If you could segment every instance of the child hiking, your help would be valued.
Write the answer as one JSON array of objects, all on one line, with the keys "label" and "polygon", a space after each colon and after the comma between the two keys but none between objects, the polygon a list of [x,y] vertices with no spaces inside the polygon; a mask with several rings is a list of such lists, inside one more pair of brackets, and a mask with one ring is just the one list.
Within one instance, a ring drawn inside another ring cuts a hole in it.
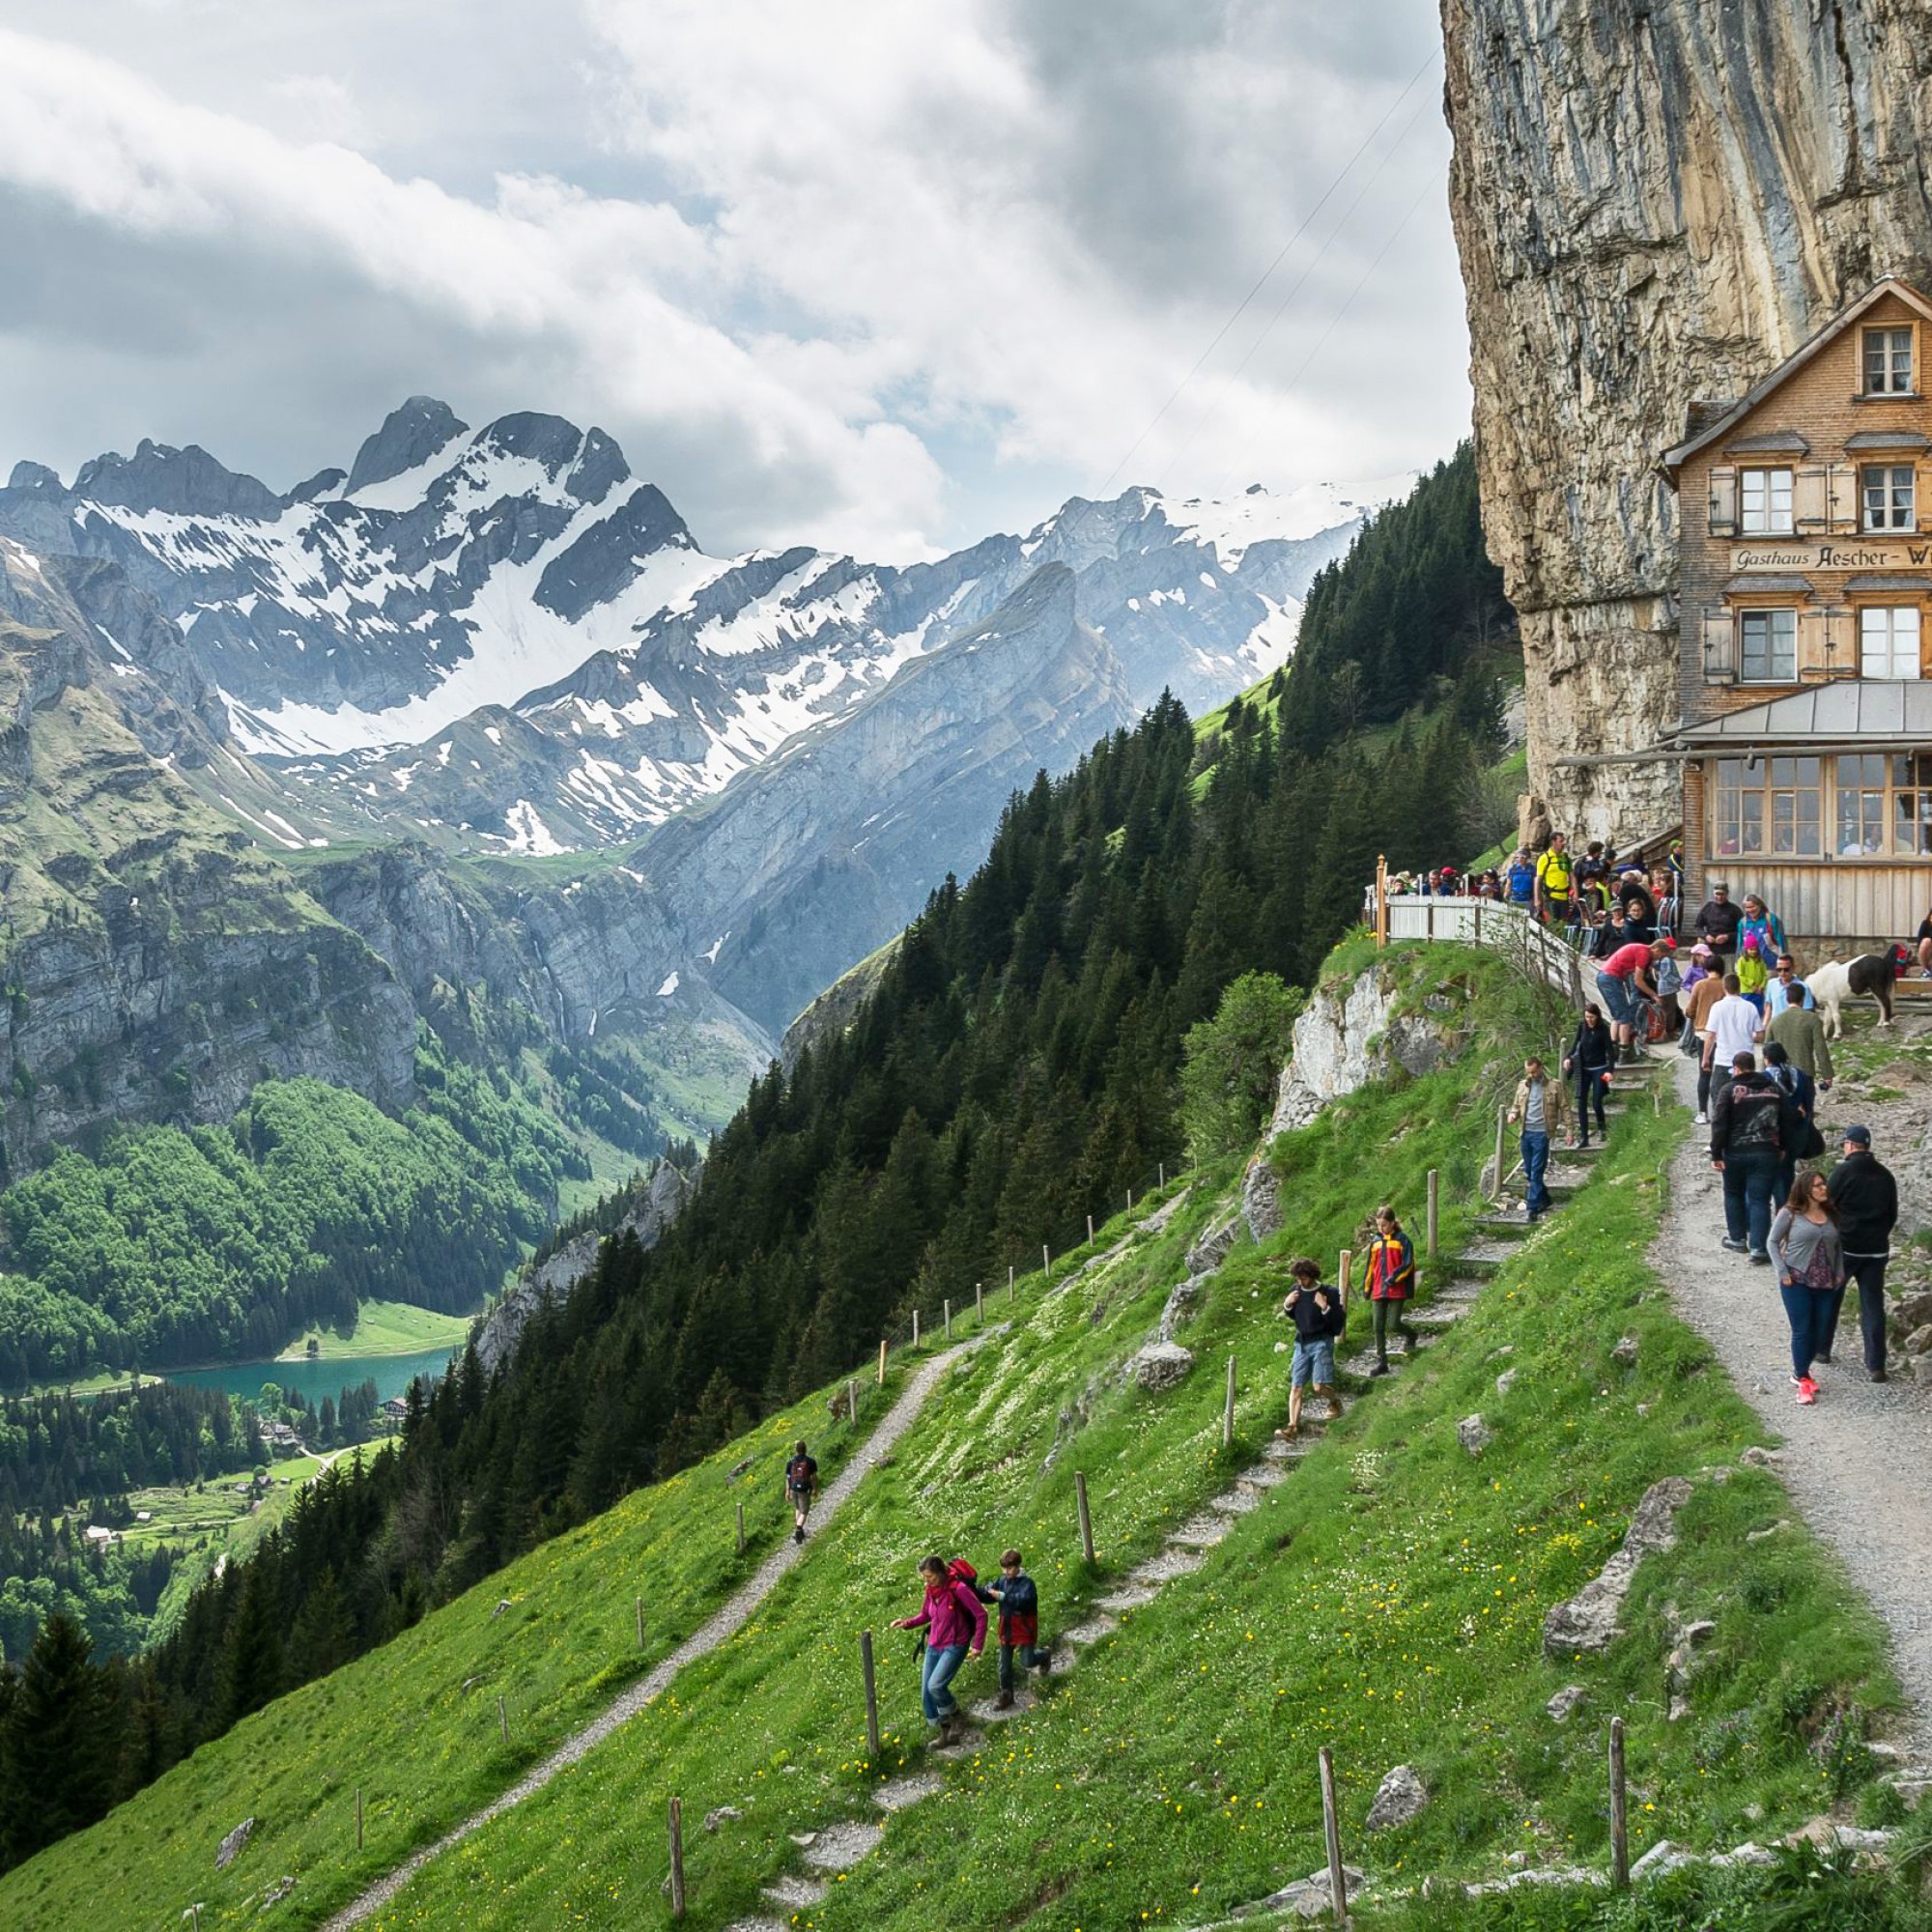
[{"label": "child hiking", "polygon": [[944,1746],[958,1743],[965,1727],[950,1686],[963,1662],[982,1652],[988,1621],[975,1589],[952,1576],[944,1558],[933,1554],[920,1562],[919,1575],[924,1588],[923,1604],[916,1616],[895,1620],[895,1627],[926,1633],[921,1671],[922,1705],[926,1720],[939,1726],[935,1743]]},{"label": "child hiking", "polygon": [[1385,1204],[1375,1210],[1375,1236],[1367,1250],[1367,1293],[1372,1306],[1374,1339],[1378,1360],[1369,1373],[1377,1377],[1388,1374],[1387,1336],[1391,1326],[1402,1339],[1405,1355],[1414,1353],[1418,1337],[1403,1318],[1404,1308],[1415,1292],[1414,1247],[1400,1224],[1393,1207]]},{"label": "child hiking", "polygon": [[1330,1418],[1339,1417],[1343,1409],[1335,1391],[1334,1342],[1345,1331],[1347,1319],[1342,1290],[1321,1283],[1317,1262],[1303,1256],[1289,1264],[1294,1285],[1284,1301],[1282,1313],[1294,1322],[1296,1337],[1291,1366],[1290,1412],[1286,1428],[1275,1432],[1278,1439],[1293,1441],[1298,1437],[1304,1387],[1312,1386],[1316,1395],[1326,1399]]},{"label": "child hiking", "polygon": [[801,1544],[805,1541],[808,1515],[818,1489],[818,1465],[809,1452],[807,1442],[800,1438],[785,1468],[785,1482],[787,1496],[793,1510],[795,1521],[794,1542]]},{"label": "child hiking", "polygon": [[1049,1666],[1049,1653],[1038,1644],[1038,1602],[1036,1582],[1023,1571],[1021,1551],[1008,1548],[1000,1557],[1001,1576],[989,1585],[977,1586],[980,1601],[999,1605],[998,1696],[994,1708],[1004,1711],[1013,1708],[1016,1689],[1015,1653],[1020,1670],[1037,1669],[1044,1676]]}]

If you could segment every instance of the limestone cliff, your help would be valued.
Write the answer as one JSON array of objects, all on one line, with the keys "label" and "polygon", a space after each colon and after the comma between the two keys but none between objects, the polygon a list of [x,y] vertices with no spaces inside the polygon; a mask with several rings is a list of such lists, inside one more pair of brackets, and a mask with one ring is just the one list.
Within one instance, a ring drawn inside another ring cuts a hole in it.
[{"label": "limestone cliff", "polygon": [[1677,768],[1664,762],[1567,764],[1641,749],[1676,720],[1675,502],[1654,467],[1660,451],[1681,437],[1692,403],[1734,398],[1881,274],[1932,277],[1932,216],[1921,163],[1932,123],[1932,45],[1918,0],[1442,0],[1448,118],[1455,140],[1450,200],[1466,287],[1485,527],[1521,622],[1527,670],[1531,781],[1558,824],[1595,836],[1640,837],[1678,818]]}]

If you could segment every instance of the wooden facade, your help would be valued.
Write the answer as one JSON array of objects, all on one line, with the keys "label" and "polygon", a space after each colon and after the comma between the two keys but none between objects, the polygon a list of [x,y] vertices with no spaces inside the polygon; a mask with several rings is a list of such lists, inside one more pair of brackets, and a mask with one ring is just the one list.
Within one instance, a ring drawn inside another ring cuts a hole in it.
[{"label": "wooden facade", "polygon": [[1682,759],[1687,900],[1697,905],[1715,881],[1762,895],[1813,950],[1910,936],[1932,904],[1932,301],[1899,281],[1887,279],[1859,299],[1735,404],[1693,409],[1691,436],[1662,456],[1662,471],[1678,493],[1681,552],[1680,724],[1669,751]]}]

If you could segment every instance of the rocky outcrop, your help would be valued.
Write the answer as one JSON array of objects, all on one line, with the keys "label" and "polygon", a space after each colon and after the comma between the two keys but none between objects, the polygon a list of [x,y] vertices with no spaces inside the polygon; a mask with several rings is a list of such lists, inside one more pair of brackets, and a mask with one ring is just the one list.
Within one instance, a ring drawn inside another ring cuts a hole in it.
[{"label": "rocky outcrop", "polygon": [[1439,1007],[1413,1012],[1399,1011],[1399,986],[1395,968],[1379,961],[1345,987],[1321,986],[1294,1023],[1292,1060],[1283,1074],[1268,1136],[1310,1123],[1327,1103],[1401,1069],[1419,1077],[1443,1064],[1452,1029],[1446,1018],[1463,1001],[1445,995]]},{"label": "rocky outcrop", "polygon": [[1546,1616],[1543,1641],[1546,1654],[1555,1661],[1580,1653],[1602,1653],[1620,1634],[1619,1615],[1642,1557],[1673,1548],[1676,1541],[1675,1515],[1690,1497],[1691,1486],[1688,1480],[1673,1476],[1651,1485],[1638,1504],[1623,1543],[1598,1575],[1572,1598],[1552,1606]]},{"label": "rocky outcrop", "polygon": [[1675,501],[1654,469],[1659,452],[1681,438],[1693,404],[1734,398],[1881,274],[1932,277],[1932,219],[1920,161],[1932,130],[1932,93],[1924,85],[1924,14],[1918,0],[1765,0],[1737,11],[1700,0],[1442,1],[1447,113],[1454,138],[1450,203],[1466,286],[1485,530],[1520,621],[1526,657],[1530,783],[1560,826],[1626,841],[1678,818],[1677,769],[1659,763],[1567,766],[1564,761],[1641,749],[1676,718]]},{"label": "rocky outcrop", "polygon": [[560,1302],[594,1266],[605,1240],[633,1236],[646,1250],[656,1245],[664,1232],[685,1208],[696,1184],[696,1178],[668,1161],[661,1162],[635,1201],[607,1235],[590,1230],[572,1237],[542,1263],[528,1269],[492,1304],[471,1333],[481,1368],[489,1374],[511,1355],[532,1314],[547,1297]]},{"label": "rocky outcrop", "polygon": [[1126,1363],[1125,1376],[1142,1388],[1154,1393],[1175,1387],[1187,1377],[1196,1362],[1193,1352],[1184,1347],[1170,1340],[1163,1339],[1148,1344]]},{"label": "rocky outcrop", "polygon": [[1365,1822],[1367,1831],[1376,1832],[1397,1828],[1411,1822],[1427,1808],[1430,1795],[1414,1768],[1405,1764],[1394,1767],[1381,1780]]}]

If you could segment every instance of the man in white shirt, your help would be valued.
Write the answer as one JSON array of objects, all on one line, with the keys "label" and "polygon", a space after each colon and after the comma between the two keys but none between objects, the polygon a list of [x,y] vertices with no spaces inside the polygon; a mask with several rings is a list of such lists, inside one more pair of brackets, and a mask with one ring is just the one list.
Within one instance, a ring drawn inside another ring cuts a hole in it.
[{"label": "man in white shirt", "polygon": [[[1727,1080],[1737,1054],[1754,1054],[1765,1021],[1752,1003],[1741,995],[1737,975],[1728,972],[1723,978],[1724,996],[1711,1008],[1703,1034],[1702,1069],[1713,1074],[1714,1084]],[[1708,1124],[1708,1114],[1701,1111],[1696,1118],[1699,1124]]]}]

